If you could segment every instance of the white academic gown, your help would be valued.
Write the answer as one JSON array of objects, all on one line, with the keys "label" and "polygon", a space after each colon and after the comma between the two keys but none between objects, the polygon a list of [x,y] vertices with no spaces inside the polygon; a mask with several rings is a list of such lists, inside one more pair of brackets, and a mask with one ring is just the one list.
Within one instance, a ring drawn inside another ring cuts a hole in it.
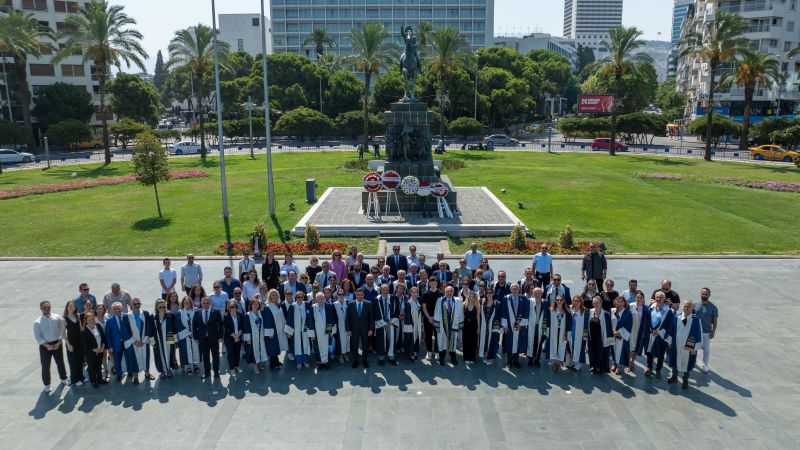
[{"label": "white academic gown", "polygon": [[[693,322],[697,317],[693,314],[686,316],[682,313],[674,319],[677,320],[675,331],[675,342],[672,342],[672,336],[668,338],[670,345],[674,345],[678,351],[672,353],[677,355],[676,361],[672,363],[676,366],[679,373],[684,374],[689,370],[690,360],[693,355],[684,348],[689,347],[697,349],[701,346],[701,341],[695,339],[692,343],[688,342],[692,328]],[[682,323],[684,318],[687,320],[685,325]]]},{"label": "white academic gown", "polygon": [[403,333],[412,333],[412,339],[411,343],[412,345],[419,340],[422,334],[422,319],[421,306],[418,301],[419,297],[416,299],[408,298],[407,304],[410,306],[407,310],[404,306],[402,311],[409,311],[411,316],[411,323],[408,325],[408,318],[404,318]]},{"label": "white academic gown", "polygon": [[[132,348],[133,354],[135,356],[137,367],[141,373],[146,367],[148,345],[152,345],[154,340],[147,336],[142,336],[136,324],[133,311],[129,311],[128,313],[123,315],[123,318],[127,317],[131,331],[131,337],[123,343],[126,353]],[[147,329],[144,312],[141,312],[141,319],[143,322],[143,330]],[[139,347],[133,345],[134,342],[143,341],[146,344]],[[124,371],[128,371],[125,359],[123,359]]]},{"label": "white academic gown", "polygon": [[181,309],[179,319],[182,322],[183,328],[178,334],[178,340],[183,341],[186,351],[187,364],[200,365],[200,359],[199,342],[193,338],[191,322],[193,319],[195,310]]},{"label": "white academic gown", "polygon": [[571,313],[567,312],[559,313],[555,311],[549,311],[550,315],[549,332],[549,357],[551,361],[555,361],[566,362],[566,356],[567,340],[569,333],[567,326],[567,316]]},{"label": "white academic gown", "polygon": [[311,355],[311,350],[310,341],[307,326],[306,308],[305,303],[301,304],[294,303],[290,308],[294,308],[293,315],[293,323],[287,323],[285,327],[286,334],[293,336],[293,347],[292,351],[294,355]]},{"label": "white academic gown", "polygon": [[329,359],[328,351],[331,337],[337,333],[337,326],[335,323],[330,334],[326,333],[327,323],[326,303],[316,303],[312,305],[312,312],[314,315],[314,329],[310,330],[310,336],[315,337],[315,344],[318,348],[320,359],[319,363],[323,364],[327,364]]},{"label": "white academic gown", "polygon": [[255,363],[261,363],[269,360],[264,339],[265,337],[264,321],[260,312],[251,312],[253,311],[247,313],[246,318],[249,322],[251,333],[242,335],[245,341],[251,341],[251,346]]},{"label": "white academic gown", "polygon": [[458,331],[462,328],[464,319],[462,304],[454,297],[452,300],[452,311],[448,313],[447,298],[442,296],[436,303],[434,315],[434,325],[437,329],[437,342],[439,351],[455,352],[458,345]]},{"label": "white academic gown", "polygon": [[340,348],[341,354],[346,354],[350,352],[350,338],[345,331],[346,329],[347,302],[341,302],[337,301],[334,304],[337,316],[338,339],[340,344]]},{"label": "white academic gown", "polygon": [[288,337],[285,330],[286,324],[286,318],[283,311],[279,305],[270,303],[266,306],[271,310],[275,323],[275,332],[277,336],[280,348],[280,351],[285,352],[289,350]]}]

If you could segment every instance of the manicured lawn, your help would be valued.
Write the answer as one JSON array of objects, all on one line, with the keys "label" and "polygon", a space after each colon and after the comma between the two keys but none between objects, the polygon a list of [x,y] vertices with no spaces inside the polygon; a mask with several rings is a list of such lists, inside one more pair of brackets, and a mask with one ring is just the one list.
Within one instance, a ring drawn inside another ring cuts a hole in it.
[{"label": "manicured lawn", "polygon": [[[576,240],[600,239],[615,253],[800,253],[800,194],[754,190],[718,183],[717,177],[800,182],[800,172],[795,167],[718,162],[708,163],[693,159],[618,156],[614,158],[604,154],[478,153],[455,151],[443,157],[462,159],[467,167],[446,173],[457,186],[488,186],[534,233],[537,239],[554,240],[567,223],[573,227]],[[319,196],[329,186],[359,186],[361,174],[340,169],[344,161],[355,157],[346,152],[276,154],[273,158],[278,219],[274,224],[267,216],[266,172],[264,156],[226,158],[230,217],[227,228],[222,219],[219,170],[215,157],[202,166],[199,158],[171,159],[172,170],[197,169],[210,173],[208,178],[171,181],[159,187],[165,220],[157,220],[152,189],[135,183],[26,197],[0,201],[0,255],[39,256],[100,255],[176,255],[188,252],[211,255],[218,244],[225,242],[227,232],[233,240],[245,240],[255,221],[266,221],[273,241],[295,225],[309,207],[305,202],[305,178],[317,178]],[[50,183],[130,173],[130,163],[113,163],[109,168],[100,165],[55,167],[48,170],[18,171],[0,174],[0,190],[22,183]],[[377,239],[342,238],[369,253],[376,251]],[[664,181],[638,176],[653,173],[679,175],[684,181]],[[472,239],[450,241],[455,253],[463,252]],[[517,209],[517,201],[524,203],[524,210]],[[290,201],[297,209],[289,211]]]}]

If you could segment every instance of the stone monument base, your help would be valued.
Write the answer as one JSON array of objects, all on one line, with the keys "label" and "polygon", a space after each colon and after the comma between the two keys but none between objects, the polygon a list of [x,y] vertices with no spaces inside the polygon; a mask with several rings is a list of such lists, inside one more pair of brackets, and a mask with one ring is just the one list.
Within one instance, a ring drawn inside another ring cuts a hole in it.
[{"label": "stone monument base", "polygon": [[[437,203],[436,198],[432,196],[422,197],[416,194],[412,195],[405,194],[398,188],[396,191],[398,201],[401,212],[417,212],[425,214],[430,214],[431,210],[435,214],[437,210]],[[449,194],[446,198],[450,208],[455,215],[458,208],[458,196],[452,185],[446,176],[441,179],[434,177],[417,177],[421,180],[432,182],[436,181],[441,182],[448,186],[449,190]],[[377,193],[381,210],[385,211],[386,206],[389,196],[389,191],[381,191]],[[369,193],[364,190],[361,194],[361,210],[366,212]],[[394,203],[394,194],[392,194],[392,202],[390,208],[393,214],[397,214],[397,204]],[[387,166],[393,163],[387,163]]]}]

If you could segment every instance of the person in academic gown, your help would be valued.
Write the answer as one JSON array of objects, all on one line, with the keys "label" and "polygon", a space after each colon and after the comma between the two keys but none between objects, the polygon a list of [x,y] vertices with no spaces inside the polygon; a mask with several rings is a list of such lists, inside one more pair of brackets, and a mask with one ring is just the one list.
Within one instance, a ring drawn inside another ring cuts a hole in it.
[{"label": "person in academic gown", "polygon": [[398,274],[398,276],[403,276],[390,285],[390,291],[396,299],[399,311],[398,316],[399,326],[394,330],[395,338],[395,354],[398,356],[404,352],[405,347],[403,341],[404,333],[402,329],[404,321],[405,307],[408,297],[405,281],[405,273],[401,270]]},{"label": "person in academic gown", "polygon": [[105,352],[105,342],[106,344],[105,334],[101,326],[96,324],[94,314],[88,310],[85,314],[86,324],[81,332],[81,338],[89,379],[93,387],[97,388],[101,384],[106,384],[107,382],[103,376],[102,371],[102,362]]},{"label": "person in academic gown", "polygon": [[613,348],[613,356],[614,362],[612,370],[615,374],[619,375],[623,367],[629,366],[630,350],[630,341],[633,322],[633,318],[627,302],[622,296],[617,296],[613,301],[615,306],[611,311],[615,342]]},{"label": "person in academic gown", "polygon": [[410,295],[404,305],[403,322],[403,341],[406,354],[411,362],[415,362],[418,358],[420,350],[420,341],[422,337],[423,325],[423,319],[421,299],[419,296],[417,286],[412,286],[409,290]]},{"label": "person in academic gown", "polygon": [[199,372],[200,357],[199,342],[192,334],[193,326],[192,322],[195,316],[194,302],[190,298],[184,297],[180,311],[175,321],[175,330],[177,337],[180,363],[187,375],[191,375]]},{"label": "person in academic gown", "polygon": [[155,378],[149,373],[150,357],[150,345],[154,340],[154,327],[150,313],[141,309],[141,300],[138,298],[133,298],[131,311],[123,316],[122,325],[122,334],[124,342],[125,352],[125,360],[127,367],[128,376],[133,378],[133,384],[139,384],[138,373],[144,371],[146,379],[151,380]]},{"label": "person in academic gown", "polygon": [[464,317],[462,304],[454,298],[454,290],[452,286],[445,287],[445,295],[438,299],[435,307],[434,316],[434,325],[437,330],[437,340],[439,355],[439,361],[440,365],[445,365],[445,355],[449,352],[451,364],[457,365],[456,350],[458,342],[458,334],[463,326]]},{"label": "person in academic gown", "polygon": [[239,312],[237,302],[232,300],[228,302],[227,307],[228,314],[223,317],[224,340],[224,344],[226,348],[226,355],[228,364],[229,374],[233,375],[237,372],[242,372],[240,365],[241,348],[243,339],[244,320],[243,315]]},{"label": "person in academic gown", "polygon": [[645,294],[640,290],[635,291],[635,301],[629,305],[629,310],[631,311],[632,321],[630,344],[631,351],[628,369],[629,372],[633,373],[635,369],[635,362],[638,355],[644,354],[645,344],[647,338],[646,334],[649,321],[649,310],[648,306],[644,304],[645,298]]},{"label": "person in academic gown", "polygon": [[571,307],[572,322],[569,339],[570,357],[567,366],[576,371],[580,371],[582,367],[586,362],[586,352],[589,334],[589,323],[590,313],[584,306],[582,296],[577,295],[572,298]]},{"label": "person in academic gown", "polygon": [[175,319],[171,311],[167,310],[167,301],[159,299],[155,305],[155,311],[153,315],[153,348],[155,363],[161,379],[173,376],[170,358],[174,341],[175,325]]},{"label": "person in academic gown", "polygon": [[336,322],[336,313],[332,303],[327,302],[324,293],[320,292],[316,294],[314,303],[311,307],[311,314],[309,317],[309,333],[318,370],[330,368],[329,358],[332,348],[336,345],[333,341],[338,328]]},{"label": "person in academic gown", "polygon": [[510,284],[510,294],[505,296],[501,310],[501,324],[504,329],[503,349],[506,354],[508,367],[521,367],[518,359],[520,353],[527,353],[530,300],[525,296],[520,294],[520,288],[518,284]]},{"label": "person in academic gown", "polygon": [[[287,311],[284,305],[280,301],[280,296],[277,290],[271,289],[268,294],[269,303],[262,309],[262,316],[265,321],[265,337],[267,345],[267,353],[269,356],[271,369],[278,369],[283,365],[279,360],[280,352],[287,352],[290,350],[288,337],[286,333],[286,319]],[[274,335],[270,337],[270,329],[274,329]]]},{"label": "person in academic gown", "polygon": [[[250,301],[247,314],[243,318],[242,323],[243,338],[245,346],[245,357],[253,372],[260,373],[264,368],[263,364],[268,358],[265,337],[265,319],[263,316],[261,304],[258,298]],[[264,308],[265,312],[268,309]]]},{"label": "person in academic gown", "polygon": [[572,316],[570,312],[567,308],[565,299],[560,295],[556,297],[556,303],[549,306],[548,317],[547,323],[548,329],[548,344],[549,349],[548,356],[552,363],[552,370],[555,372],[560,372],[564,363],[567,362],[567,357],[570,351],[569,346],[569,337],[571,329]]},{"label": "person in academic gown", "polygon": [[528,360],[528,366],[539,366],[543,348],[546,348],[545,354],[549,353],[549,347],[544,343],[548,340],[547,325],[549,318],[548,312],[550,304],[543,296],[543,289],[535,286],[531,291],[531,296],[529,297],[530,307],[528,321],[528,343],[526,356]]},{"label": "person in academic gown", "polygon": [[484,296],[481,300],[481,312],[480,333],[478,349],[478,356],[482,358],[485,364],[492,365],[499,349],[499,340],[503,330],[501,323],[501,301],[494,299],[494,294],[492,290],[484,289]]},{"label": "person in academic gown", "polygon": [[587,347],[589,355],[590,367],[590,372],[598,374],[610,372],[609,368],[610,350],[614,343],[613,328],[611,320],[610,313],[602,308],[602,302],[600,296],[595,296],[592,300],[593,307],[590,311],[589,322],[589,333]]},{"label": "person in academic gown", "polygon": [[310,340],[309,329],[309,323],[312,319],[308,318],[312,315],[311,307],[306,301],[306,295],[303,291],[298,291],[295,296],[295,302],[291,306],[287,308],[287,314],[285,330],[289,338],[289,347],[294,356],[298,370],[303,367],[310,368],[309,356],[312,350]]},{"label": "person in academic gown", "polygon": [[[335,355],[337,355],[340,363],[344,363],[345,361],[349,361],[350,343],[350,338],[346,332],[347,306],[347,302],[344,290],[337,290],[336,301],[334,303],[334,307],[336,315],[337,332],[335,336]],[[349,285],[349,281],[345,281],[343,285]]]},{"label": "person in academic gown", "polygon": [[669,382],[673,383],[677,382],[679,375],[682,379],[682,387],[685,389],[689,387],[689,375],[696,363],[697,355],[697,350],[702,346],[702,330],[700,320],[693,312],[693,301],[685,300],[683,307],[683,312],[678,316],[674,320],[668,336],[670,357],[672,372]]},{"label": "person in academic gown", "polygon": [[657,378],[661,378],[661,372],[667,347],[667,343],[666,339],[674,319],[674,313],[670,307],[665,303],[666,297],[662,291],[657,291],[654,295],[655,302],[650,305],[649,310],[649,319],[646,323],[647,327],[645,333],[645,339],[644,346],[647,357],[647,369],[644,376],[649,376],[653,375],[653,366],[654,360],[656,365],[655,370],[655,374]]},{"label": "person in academic gown", "polygon": [[390,294],[390,289],[388,284],[382,284],[380,288],[380,294],[373,303],[373,319],[375,323],[375,332],[374,349],[378,356],[379,360],[378,365],[383,366],[387,357],[390,364],[394,365],[398,364],[395,357],[395,334],[402,331],[400,328],[400,303],[396,296]]}]

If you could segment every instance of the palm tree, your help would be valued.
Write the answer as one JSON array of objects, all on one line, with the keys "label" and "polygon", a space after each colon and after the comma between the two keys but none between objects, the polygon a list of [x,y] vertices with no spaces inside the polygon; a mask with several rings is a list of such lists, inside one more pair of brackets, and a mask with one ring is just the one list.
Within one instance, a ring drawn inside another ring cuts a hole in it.
[{"label": "palm tree", "polygon": [[610,50],[608,55],[595,63],[606,76],[613,76],[614,84],[613,92],[614,100],[612,111],[609,154],[614,156],[616,152],[616,134],[617,106],[620,102],[620,85],[624,75],[636,72],[642,65],[653,64],[653,59],[645,53],[633,53],[645,44],[644,40],[640,39],[644,33],[635,27],[617,27],[608,31],[612,42],[603,42],[600,44]]},{"label": "palm tree", "polygon": [[136,20],[124,13],[124,6],[110,5],[104,0],[93,0],[82,5],[75,14],[68,15],[64,21],[64,27],[58,36],[59,40],[64,39],[64,47],[53,60],[55,64],[77,52],[82,50],[84,62],[92,60],[99,83],[100,109],[106,165],[111,162],[107,117],[105,105],[106,86],[110,73],[110,66],[114,65],[120,71],[123,60],[129,69],[132,63],[143,71],[145,70],[143,60],[147,59],[148,55],[141,45],[142,35],[138,30],[128,27],[137,24]]},{"label": "palm tree", "polygon": [[315,54],[318,60],[319,60],[324,53],[325,46],[332,48],[337,46],[337,45],[333,38],[325,28],[319,27],[315,27],[309,35],[303,42],[301,46],[302,47],[313,44],[315,48]]},{"label": "palm tree", "polygon": [[[190,72],[193,80],[197,106],[197,116],[199,116],[201,147],[201,157],[204,161],[207,153],[205,143],[204,98],[208,95],[211,85],[209,81],[213,74],[213,30],[206,25],[200,24],[176,32],[168,47],[170,58],[166,66],[170,68],[183,68]],[[218,40],[218,51],[220,61],[224,60],[229,50],[229,44]],[[220,70],[225,66],[221,65]]]},{"label": "palm tree", "polygon": [[7,14],[0,15],[0,51],[10,54],[13,58],[13,63],[17,80],[17,93],[21,106],[25,130],[30,145],[35,146],[30,108],[31,99],[27,76],[27,61],[29,56],[41,57],[43,50],[48,53],[53,51],[55,47],[51,42],[54,38],[51,30],[47,27],[39,24],[31,13],[26,14],[16,10],[9,10]]},{"label": "palm tree", "polygon": [[697,54],[699,58],[708,63],[708,69],[710,76],[708,99],[705,147],[704,160],[711,161],[711,134],[713,118],[713,106],[715,91],[716,70],[724,64],[731,62],[738,51],[751,45],[750,41],[740,36],[749,29],[749,21],[734,13],[729,13],[719,8],[715,13],[714,21],[701,22],[702,32],[694,32],[686,34],[679,43],[679,58]]},{"label": "palm tree", "polygon": [[433,24],[429,21],[425,21],[418,24],[418,28],[415,33],[418,39],[419,45],[422,50],[427,49],[429,38],[433,32]]},{"label": "palm tree", "polygon": [[780,61],[773,55],[768,53],[743,49],[739,53],[735,59],[736,68],[722,74],[720,81],[720,88],[729,88],[734,85],[744,87],[744,108],[742,128],[739,146],[739,150],[747,150],[750,108],[757,84],[768,89],[781,78]]},{"label": "palm tree", "polygon": [[442,116],[440,122],[440,137],[444,140],[444,124],[445,96],[448,92],[446,83],[451,72],[461,67],[469,64],[470,56],[469,46],[465,38],[456,27],[446,27],[430,34],[430,55],[426,60],[429,72],[437,77],[439,105]]},{"label": "palm tree", "polygon": [[363,159],[363,151],[367,151],[369,143],[369,104],[370,86],[372,75],[378,76],[381,68],[386,68],[391,62],[396,61],[397,48],[395,44],[386,42],[389,37],[389,33],[381,23],[366,23],[359,29],[353,28],[346,37],[353,49],[353,54],[344,57],[348,64],[354,65],[356,69],[363,74],[365,82],[363,98],[364,131],[363,142],[363,150],[358,156]]}]

